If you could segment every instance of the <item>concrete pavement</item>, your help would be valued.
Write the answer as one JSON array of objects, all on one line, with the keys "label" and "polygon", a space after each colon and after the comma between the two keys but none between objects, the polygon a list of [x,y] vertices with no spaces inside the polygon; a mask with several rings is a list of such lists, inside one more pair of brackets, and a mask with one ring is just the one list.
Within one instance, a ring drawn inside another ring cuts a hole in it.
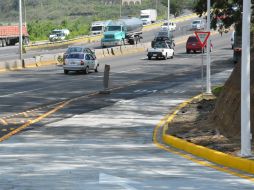
[{"label": "concrete pavement", "polygon": [[[237,190],[241,189],[250,190],[254,188],[253,182],[197,164],[178,155],[157,148],[153,143],[152,139],[153,129],[162,117],[172,111],[180,103],[194,95],[199,93],[201,88],[199,79],[187,82],[174,84],[169,88],[158,91],[154,89],[141,89],[117,90],[107,97],[101,96],[88,100],[92,103],[97,104],[101,101],[110,104],[93,111],[84,112],[67,119],[61,119],[60,114],[83,108],[85,99],[65,108],[59,115],[59,121],[46,124],[36,125],[34,129],[12,137],[0,145],[0,162],[1,172],[0,185],[1,189],[13,189],[22,190],[37,189],[60,190],[65,189],[105,190],[122,189],[137,190],[149,189],[162,190],[166,189],[183,190]],[[220,84],[227,79],[230,71],[212,75],[214,85]],[[144,95],[131,99],[122,98],[124,93],[140,93]]]}]

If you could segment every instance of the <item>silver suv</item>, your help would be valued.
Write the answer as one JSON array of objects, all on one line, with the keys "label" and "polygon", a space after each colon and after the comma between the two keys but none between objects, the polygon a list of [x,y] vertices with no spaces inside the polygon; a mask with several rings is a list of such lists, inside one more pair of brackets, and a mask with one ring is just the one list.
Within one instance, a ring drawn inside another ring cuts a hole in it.
[{"label": "silver suv", "polygon": [[194,20],[191,25],[191,29],[194,30],[203,30],[205,27],[205,23],[201,20]]}]

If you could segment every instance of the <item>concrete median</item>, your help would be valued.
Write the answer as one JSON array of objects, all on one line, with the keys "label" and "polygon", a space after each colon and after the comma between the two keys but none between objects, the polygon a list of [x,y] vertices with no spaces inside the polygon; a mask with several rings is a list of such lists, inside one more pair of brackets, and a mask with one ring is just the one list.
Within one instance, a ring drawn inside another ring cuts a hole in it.
[{"label": "concrete median", "polygon": [[0,72],[9,71],[22,69],[23,68],[22,64],[20,60],[7,60],[9,61],[0,62]]}]

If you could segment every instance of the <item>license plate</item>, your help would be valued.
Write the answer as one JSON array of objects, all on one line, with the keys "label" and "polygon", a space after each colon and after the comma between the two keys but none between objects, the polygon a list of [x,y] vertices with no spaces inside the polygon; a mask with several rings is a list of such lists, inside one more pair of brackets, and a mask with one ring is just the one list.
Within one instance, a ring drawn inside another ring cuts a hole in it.
[{"label": "license plate", "polygon": [[153,54],[153,56],[157,56],[157,54]]}]

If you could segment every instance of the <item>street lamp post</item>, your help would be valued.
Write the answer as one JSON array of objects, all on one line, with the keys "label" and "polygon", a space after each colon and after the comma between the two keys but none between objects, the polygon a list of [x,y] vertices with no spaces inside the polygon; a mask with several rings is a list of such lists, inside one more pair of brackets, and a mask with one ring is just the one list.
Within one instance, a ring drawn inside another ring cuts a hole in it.
[{"label": "street lamp post", "polygon": [[122,15],[122,0],[120,0],[120,19]]},{"label": "street lamp post", "polygon": [[169,25],[170,11],[170,0],[168,0],[168,12],[167,10],[168,14],[167,24],[168,32],[168,37],[169,35]]},{"label": "street lamp post", "polygon": [[[211,94],[211,66],[210,62],[211,63],[210,51],[211,47],[210,35],[209,35],[207,43],[207,64],[206,71],[207,69],[206,76],[207,74],[206,81],[206,94]],[[211,9],[210,7],[211,5],[211,1],[209,0],[207,0],[207,32],[210,32],[211,16],[210,17],[211,13]]]},{"label": "street lamp post", "polygon": [[250,108],[250,30],[251,4],[250,0],[243,0],[243,5],[242,38],[242,48],[241,69],[241,156],[246,157],[251,156],[251,141]]},{"label": "street lamp post", "polygon": [[22,27],[23,29],[22,24],[22,0],[19,0],[19,46],[20,60],[23,65],[23,61],[22,48],[23,41],[22,36],[23,36],[22,31]]}]

